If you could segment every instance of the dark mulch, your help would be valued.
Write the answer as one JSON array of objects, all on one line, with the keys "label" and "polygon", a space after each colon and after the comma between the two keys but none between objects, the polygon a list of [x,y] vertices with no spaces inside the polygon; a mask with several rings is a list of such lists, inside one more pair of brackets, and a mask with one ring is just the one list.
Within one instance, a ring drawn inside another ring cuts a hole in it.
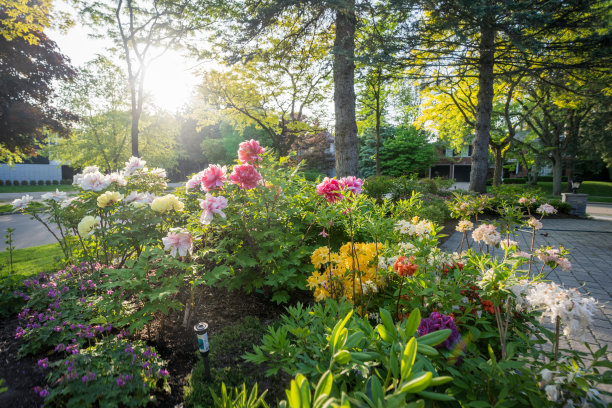
[{"label": "dark mulch", "polygon": [[5,380],[5,385],[9,389],[5,392],[0,394],[0,407],[22,408],[41,407],[44,400],[31,390],[36,386],[43,384],[44,378],[44,373],[42,369],[37,366],[38,357],[27,357],[17,360],[17,352],[19,348],[19,344],[14,338],[16,329],[18,326],[18,320],[16,316],[0,320],[0,378]]},{"label": "dark mulch", "polygon": [[[285,311],[285,307],[270,303],[265,296],[258,294],[245,294],[241,292],[203,286],[198,289],[196,296],[196,311],[192,320],[187,328],[183,327],[183,312],[174,312],[162,319],[158,319],[154,325],[155,331],[159,330],[159,336],[153,335],[149,343],[156,347],[162,358],[168,362],[169,382],[171,393],[157,396],[157,407],[170,407],[179,406],[183,400],[183,388],[185,384],[185,380],[198,360],[196,339],[192,326],[200,320],[209,324],[209,338],[220,332],[223,328],[235,324],[247,316],[254,316],[260,319],[264,324],[268,324],[275,320]],[[147,340],[145,330],[142,339]],[[261,384],[263,390],[266,384]],[[187,299],[180,299],[185,303]]]}]

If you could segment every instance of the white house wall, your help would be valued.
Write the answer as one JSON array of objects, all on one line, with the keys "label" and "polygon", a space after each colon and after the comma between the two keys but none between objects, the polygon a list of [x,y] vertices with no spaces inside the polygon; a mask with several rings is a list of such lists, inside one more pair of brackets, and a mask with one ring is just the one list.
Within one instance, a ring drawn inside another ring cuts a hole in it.
[{"label": "white house wall", "polygon": [[13,166],[9,166],[5,164],[0,164],[0,180],[7,181],[5,180],[14,181],[40,181],[38,180],[47,181],[47,180],[54,181],[54,180],[61,181],[62,174],[61,166],[57,163],[52,162],[51,164],[16,164]]}]

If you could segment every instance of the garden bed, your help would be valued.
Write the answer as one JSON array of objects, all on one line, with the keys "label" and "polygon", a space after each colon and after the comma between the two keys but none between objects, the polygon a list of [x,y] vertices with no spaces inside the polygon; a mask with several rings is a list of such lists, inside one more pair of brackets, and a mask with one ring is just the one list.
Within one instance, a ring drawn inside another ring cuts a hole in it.
[{"label": "garden bed", "polygon": [[[182,326],[183,314],[179,312],[173,312],[166,316],[161,316],[153,321],[150,340],[145,329],[137,338],[155,347],[163,359],[168,361],[168,382],[171,393],[161,392],[156,395],[157,403],[153,406],[166,407],[179,405],[183,402],[185,381],[198,360],[197,344],[192,324],[186,329]],[[208,322],[209,326],[209,338],[212,339],[226,328],[234,325],[248,316],[256,317],[265,325],[271,324],[285,311],[285,307],[272,303],[261,294],[246,294],[242,292],[202,286],[197,287],[195,320]],[[42,405],[43,401],[32,389],[44,383],[45,371],[38,366],[37,361],[45,355],[32,356],[16,359],[17,352],[22,342],[15,339],[15,332],[19,322],[15,315],[0,320],[0,377],[5,379],[8,391],[0,394],[0,407],[24,408]],[[268,384],[262,383],[261,388],[272,388],[275,379],[270,379]],[[297,294],[296,299],[307,300],[306,294]],[[237,356],[227,356],[232,359]]]}]

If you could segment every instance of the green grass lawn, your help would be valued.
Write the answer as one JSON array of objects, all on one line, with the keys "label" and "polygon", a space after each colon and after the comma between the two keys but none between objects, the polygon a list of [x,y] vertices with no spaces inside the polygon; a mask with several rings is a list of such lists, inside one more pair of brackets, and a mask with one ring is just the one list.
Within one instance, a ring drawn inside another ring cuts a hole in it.
[{"label": "green grass lawn", "polygon": [[20,185],[18,186],[0,186],[0,193],[18,193],[35,192],[39,192],[56,191],[57,188],[61,191],[71,191],[75,190],[75,187],[71,185],[23,185],[25,186]]},{"label": "green grass lawn", "polygon": [[0,213],[11,212],[13,211],[13,206],[10,204],[0,204]]},{"label": "green grass lawn", "polygon": [[[13,265],[14,273],[25,277],[43,272],[51,272],[55,270],[57,265],[63,258],[63,253],[59,244],[51,244],[28,248],[13,250]],[[8,258],[8,251],[0,252],[0,266],[3,275],[9,271]]]}]

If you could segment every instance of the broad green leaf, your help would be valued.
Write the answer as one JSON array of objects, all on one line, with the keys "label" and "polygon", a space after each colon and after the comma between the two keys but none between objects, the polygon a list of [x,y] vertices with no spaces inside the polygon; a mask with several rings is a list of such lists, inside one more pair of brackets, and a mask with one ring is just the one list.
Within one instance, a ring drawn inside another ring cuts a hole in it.
[{"label": "broad green leaf", "polygon": [[400,392],[413,393],[417,393],[422,391],[427,388],[430,384],[433,376],[431,372],[427,372],[422,375],[416,378],[401,386]]},{"label": "broad green leaf", "polygon": [[401,363],[401,367],[400,371],[402,380],[406,380],[410,378],[411,370],[415,360],[416,356],[416,350],[417,346],[416,341],[414,337],[412,337],[406,346],[403,353]]},{"label": "broad green leaf", "polygon": [[410,314],[410,315],[406,322],[405,331],[406,338],[409,338],[413,336],[417,330],[421,320],[421,316],[420,311],[419,309],[414,309]]},{"label": "broad green leaf", "polygon": [[443,342],[449,337],[451,333],[451,329],[443,329],[418,337],[418,342],[427,345],[431,346],[435,346]]}]

